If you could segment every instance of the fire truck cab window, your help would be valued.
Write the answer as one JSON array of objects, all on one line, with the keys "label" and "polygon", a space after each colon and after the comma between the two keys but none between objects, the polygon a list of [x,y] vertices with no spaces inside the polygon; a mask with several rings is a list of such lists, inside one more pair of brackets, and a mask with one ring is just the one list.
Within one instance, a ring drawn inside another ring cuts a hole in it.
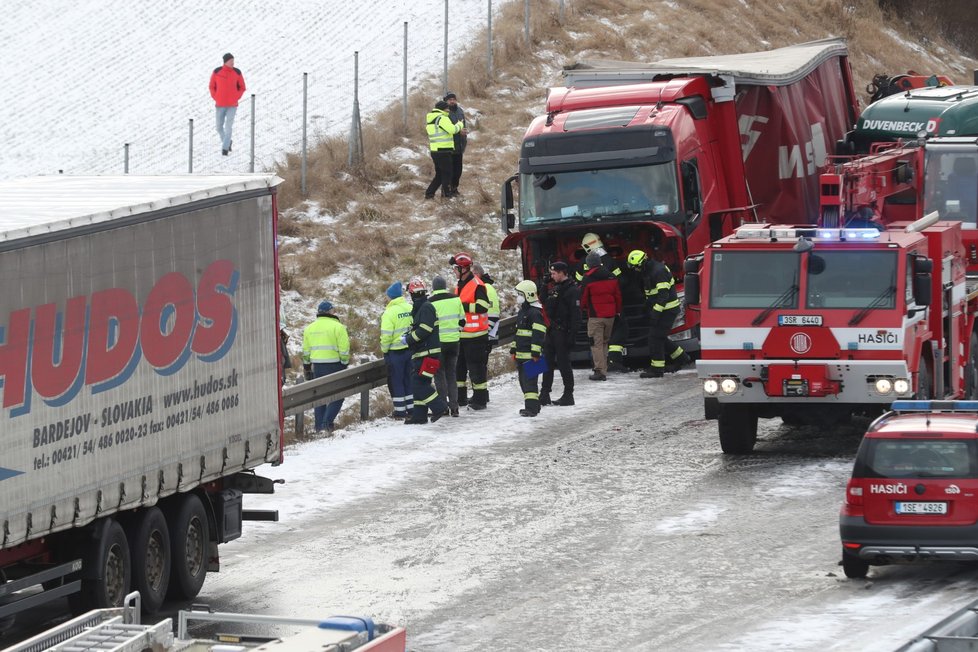
[{"label": "fire truck cab window", "polygon": [[817,255],[825,263],[817,274],[811,265],[807,276],[806,307],[813,308],[863,309],[872,304],[877,309],[891,309],[895,307],[896,291],[888,289],[896,285],[898,256],[894,251],[866,251],[857,256],[847,251],[833,251],[819,250]]},{"label": "fire truck cab window", "polygon": [[937,148],[927,152],[925,178],[929,186],[925,189],[924,214],[937,210],[943,219],[952,220],[960,220],[964,229],[975,229],[978,216],[978,157],[973,148],[963,149],[959,148]]},{"label": "fire truck cab window", "polygon": [[711,308],[753,308],[766,309],[781,298],[780,307],[798,308],[798,292],[790,293],[789,288],[798,281],[800,258],[795,252],[745,251],[718,251],[713,253],[709,298]]},{"label": "fire truck cab window", "polygon": [[522,174],[520,184],[521,224],[527,225],[566,221],[580,222],[599,221],[606,217],[641,219],[652,218],[671,223],[681,223],[676,167],[674,161],[660,164],[621,168]]}]

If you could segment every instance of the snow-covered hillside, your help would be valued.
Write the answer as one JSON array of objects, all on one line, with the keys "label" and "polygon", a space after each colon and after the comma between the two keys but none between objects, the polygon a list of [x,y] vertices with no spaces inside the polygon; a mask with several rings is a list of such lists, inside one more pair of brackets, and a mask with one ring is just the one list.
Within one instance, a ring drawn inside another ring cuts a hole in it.
[{"label": "snow-covered hillside", "polygon": [[[118,0],[5,0],[0,28],[0,85],[4,92],[0,108],[0,179],[38,174],[123,172],[123,143],[130,142],[130,171],[145,174],[186,172],[188,160],[188,119],[194,118],[194,172],[248,171],[251,92],[256,94],[256,170],[260,170],[301,142],[302,72],[309,72],[309,135],[349,128],[352,105],[354,50],[360,51],[360,104],[363,115],[401,97],[403,69],[403,21],[409,21],[408,68],[409,85],[428,74],[440,77],[443,58],[444,2],[440,0],[388,0],[380,4],[313,0],[211,0],[176,0],[161,3]],[[235,122],[235,150],[224,160],[214,126],[214,109],[207,89],[210,74],[229,50],[249,85]],[[487,6],[483,0],[450,0],[449,55],[463,48],[473,34],[485,27]]]}]

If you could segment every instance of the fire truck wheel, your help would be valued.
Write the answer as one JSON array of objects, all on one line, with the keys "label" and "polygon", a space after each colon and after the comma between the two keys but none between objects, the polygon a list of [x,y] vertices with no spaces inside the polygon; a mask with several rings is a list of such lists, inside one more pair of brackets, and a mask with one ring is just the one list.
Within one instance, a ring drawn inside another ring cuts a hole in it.
[{"label": "fire truck wheel", "polygon": [[752,452],[757,439],[758,418],[756,414],[752,412],[748,406],[727,405],[722,408],[718,419],[719,437],[722,451],[727,454],[748,454]]},{"label": "fire truck wheel", "polygon": [[107,518],[95,525],[90,535],[85,537],[81,553],[83,562],[80,591],[69,596],[69,604],[74,614],[83,613],[92,609],[121,607],[125,596],[130,590],[131,570],[129,544],[122,526],[114,518]]},{"label": "fire truck wheel", "polygon": [[155,614],[161,607],[166,596],[170,579],[171,565],[171,555],[170,536],[166,521],[159,507],[151,507],[134,516],[127,524],[126,531],[130,546],[130,555],[132,562],[132,587],[140,592],[143,613]]},{"label": "fire truck wheel", "polygon": [[175,499],[168,516],[172,557],[168,597],[179,600],[190,600],[197,596],[203,584],[207,569],[210,543],[208,520],[201,500],[196,494],[188,493]]},{"label": "fire truck wheel", "polygon": [[933,398],[932,376],[926,362],[926,356],[922,355],[919,363],[918,370],[917,389],[915,394],[915,398],[920,399],[929,399]]},{"label": "fire truck wheel", "polygon": [[844,573],[847,578],[856,579],[860,579],[865,578],[868,573],[869,563],[843,549],[842,564]]},{"label": "fire truck wheel", "polygon": [[978,399],[978,334],[972,333],[970,337],[969,346],[969,354],[968,363],[965,369],[965,396],[969,399]]}]

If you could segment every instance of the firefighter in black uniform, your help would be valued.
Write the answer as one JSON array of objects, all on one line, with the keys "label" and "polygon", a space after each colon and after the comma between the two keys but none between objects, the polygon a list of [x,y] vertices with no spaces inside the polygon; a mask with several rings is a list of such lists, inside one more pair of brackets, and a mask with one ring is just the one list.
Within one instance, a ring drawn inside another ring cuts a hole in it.
[{"label": "firefighter in black uniform", "polygon": [[523,280],[515,288],[523,300],[517,316],[515,339],[510,348],[510,353],[517,365],[519,381],[524,397],[524,409],[519,410],[520,416],[533,417],[539,415],[540,405],[537,374],[529,375],[525,368],[527,362],[540,360],[547,332],[547,328],[541,304],[538,299],[536,286],[533,281]]},{"label": "firefighter in black uniform", "polygon": [[[549,369],[544,374],[540,398],[541,405],[571,406],[575,404],[573,395],[574,379],[570,358],[575,336],[579,328],[582,317],[579,298],[580,292],[574,281],[569,278],[569,266],[564,261],[556,261],[549,266],[553,282],[544,303],[544,307],[549,323],[544,350]],[[563,384],[563,393],[561,397],[551,402],[550,395],[554,377],[554,368],[559,371]]]},{"label": "firefighter in black uniform", "polygon": [[[582,239],[582,247],[586,254],[597,253],[600,257],[601,264],[619,283],[624,305],[635,304],[643,300],[641,289],[632,285],[619,262],[607,252],[600,237],[594,233],[586,233]],[[632,371],[624,363],[628,330],[627,324],[623,314],[616,318],[608,344],[608,371],[625,373]],[[580,270],[576,272],[575,276],[578,283],[583,281],[585,273],[591,268],[585,259]]]},{"label": "firefighter in black uniform", "polygon": [[416,277],[410,281],[408,288],[412,301],[412,325],[409,331],[402,336],[412,354],[412,376],[413,406],[411,415],[405,420],[405,424],[424,424],[428,422],[428,413],[430,409],[432,424],[449,412],[447,404],[439,395],[433,384],[433,379],[440,366],[440,337],[437,314],[434,305],[427,300],[427,291],[424,282]]},{"label": "firefighter in black uniform", "polygon": [[633,250],[628,256],[627,261],[628,267],[638,273],[641,279],[646,299],[646,307],[651,314],[650,319],[649,340],[650,367],[641,373],[642,378],[661,378],[666,370],[666,358],[670,361],[670,366],[676,369],[688,364],[691,360],[681,347],[667,338],[679,313],[680,303],[675,287],[675,280],[669,268],[663,262],[652,259],[642,250]]}]

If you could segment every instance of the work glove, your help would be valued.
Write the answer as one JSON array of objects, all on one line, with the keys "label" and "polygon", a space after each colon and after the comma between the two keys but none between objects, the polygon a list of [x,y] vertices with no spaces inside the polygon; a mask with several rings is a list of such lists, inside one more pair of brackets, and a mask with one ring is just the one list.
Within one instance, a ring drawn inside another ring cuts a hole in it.
[{"label": "work glove", "polygon": [[305,380],[314,380],[314,375],[313,370],[311,364],[303,364],[303,373]]},{"label": "work glove", "polygon": [[536,354],[532,354],[534,355],[531,355],[531,360],[532,358],[533,362],[539,362],[540,359],[540,355]]},{"label": "work glove", "polygon": [[408,344],[408,333],[403,333],[400,339],[400,343],[406,345]]}]

